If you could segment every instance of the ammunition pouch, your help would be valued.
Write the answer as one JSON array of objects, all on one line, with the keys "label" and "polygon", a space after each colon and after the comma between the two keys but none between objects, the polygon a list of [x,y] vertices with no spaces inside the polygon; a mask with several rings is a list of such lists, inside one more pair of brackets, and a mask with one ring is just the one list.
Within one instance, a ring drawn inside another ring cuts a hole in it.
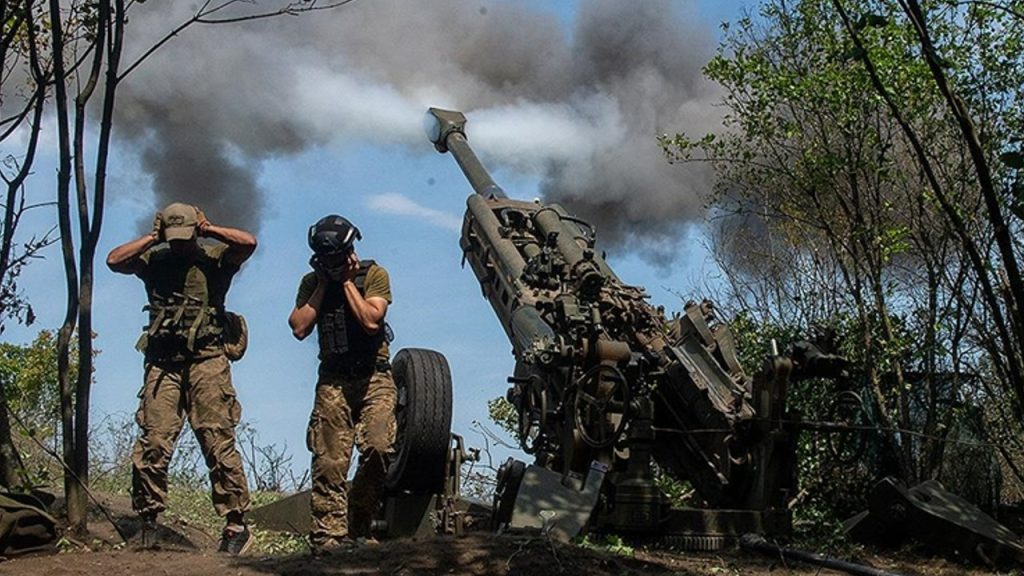
[{"label": "ammunition pouch", "polygon": [[148,358],[167,360],[182,360],[193,356],[198,352],[207,348],[221,346],[224,340],[225,326],[225,311],[207,305],[192,298],[180,297],[170,301],[152,302],[142,309],[150,314],[150,321],[136,345],[137,349],[145,353]]},{"label": "ammunition pouch", "polygon": [[[351,328],[355,327],[354,321],[349,320],[344,305],[337,309],[321,314],[317,321],[317,334],[321,358],[344,356],[351,349],[349,334]],[[358,335],[359,329],[351,330]]]},{"label": "ammunition pouch", "polygon": [[223,311],[224,320],[223,343],[225,355],[231,361],[238,361],[243,357],[247,349],[248,341],[248,332],[247,323],[244,317],[240,314],[227,311]]}]

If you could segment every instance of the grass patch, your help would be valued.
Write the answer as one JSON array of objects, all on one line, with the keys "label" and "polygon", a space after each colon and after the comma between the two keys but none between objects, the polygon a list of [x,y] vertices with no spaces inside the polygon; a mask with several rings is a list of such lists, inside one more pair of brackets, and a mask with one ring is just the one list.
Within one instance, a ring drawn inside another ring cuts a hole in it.
[{"label": "grass patch", "polygon": [[[165,516],[179,520],[188,525],[201,530],[218,539],[225,521],[216,514],[210,500],[208,491],[184,487],[176,488],[172,487],[169,491]],[[249,524],[255,541],[248,554],[274,556],[298,554],[308,552],[309,546],[305,535],[261,529],[258,525]],[[252,492],[250,495],[253,508],[274,502],[287,495],[276,492]]]},{"label": "grass patch", "polygon": [[586,535],[576,543],[582,548],[615,555],[625,557],[631,558],[635,556],[635,548],[627,544],[619,535],[613,534],[608,534],[603,537],[603,542],[591,540],[590,535]]}]

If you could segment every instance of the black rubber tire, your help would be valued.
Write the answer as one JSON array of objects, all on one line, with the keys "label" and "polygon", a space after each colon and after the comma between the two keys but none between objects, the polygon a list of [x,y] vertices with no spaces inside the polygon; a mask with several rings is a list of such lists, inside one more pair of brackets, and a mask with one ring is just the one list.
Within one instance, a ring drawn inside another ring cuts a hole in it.
[{"label": "black rubber tire", "polygon": [[444,356],[436,351],[426,349],[406,348],[396,353],[393,363],[393,373],[398,395],[396,414],[398,426],[395,447],[385,483],[386,488],[393,492],[426,493],[439,493],[443,490],[451,438],[452,402],[452,382],[449,366]]}]

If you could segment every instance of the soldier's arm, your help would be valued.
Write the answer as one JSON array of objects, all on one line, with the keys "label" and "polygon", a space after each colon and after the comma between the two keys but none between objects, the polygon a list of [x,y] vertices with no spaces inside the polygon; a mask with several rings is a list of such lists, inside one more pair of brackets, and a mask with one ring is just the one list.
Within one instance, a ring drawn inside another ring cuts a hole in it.
[{"label": "soldier's arm", "polygon": [[326,287],[326,280],[323,276],[318,274],[318,279],[317,284],[312,293],[306,301],[298,304],[293,310],[289,317],[289,324],[296,339],[301,340],[305,339],[312,331],[315,325],[324,296]]},{"label": "soldier's arm", "polygon": [[234,228],[212,224],[206,220],[202,220],[197,228],[199,235],[213,238],[227,244],[227,248],[224,252],[223,259],[232,264],[239,265],[246,261],[254,252],[257,246],[257,240],[254,235],[246,231]]},{"label": "soldier's arm", "polygon": [[[375,334],[381,329],[388,306],[388,299],[371,292],[366,298],[361,294],[354,281],[359,269],[359,259],[353,250],[349,257],[348,265],[343,278],[343,288],[349,308],[356,319],[366,332],[370,334]],[[386,293],[390,293],[389,288]]]},{"label": "soldier's arm", "polygon": [[137,239],[128,242],[116,247],[108,254],[106,262],[109,268],[114,272],[126,274],[134,274],[138,272],[142,265],[142,261],[139,257],[152,246],[158,242],[158,240],[155,234],[148,234]]},{"label": "soldier's arm", "polygon": [[389,304],[385,298],[377,297],[363,298],[353,281],[346,281],[343,286],[350,309],[357,320],[367,333],[374,334],[380,330]]}]

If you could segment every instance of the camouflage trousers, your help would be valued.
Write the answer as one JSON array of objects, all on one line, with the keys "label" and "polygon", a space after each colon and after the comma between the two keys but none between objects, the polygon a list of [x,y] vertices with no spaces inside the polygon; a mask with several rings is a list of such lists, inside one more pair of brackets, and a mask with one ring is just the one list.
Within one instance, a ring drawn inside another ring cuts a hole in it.
[{"label": "camouflage trousers", "polygon": [[[396,433],[395,407],[396,389],[390,370],[374,372],[367,376],[344,376],[321,369],[307,435],[307,446],[312,454],[311,539],[314,544],[321,544],[327,540],[370,536],[371,521],[379,504]],[[347,479],[354,444],[360,451],[359,463],[350,491]]]},{"label": "camouflage trousers", "polygon": [[186,415],[208,467],[214,508],[220,516],[245,513],[250,507],[248,488],[240,454],[236,448],[235,428],[241,417],[241,408],[231,381],[230,366],[224,354],[215,357],[185,362],[161,363],[146,362],[145,381],[136,418],[142,434],[133,448],[133,508],[140,513],[158,513],[164,511],[168,485],[168,467],[176,441],[181,431]]}]

